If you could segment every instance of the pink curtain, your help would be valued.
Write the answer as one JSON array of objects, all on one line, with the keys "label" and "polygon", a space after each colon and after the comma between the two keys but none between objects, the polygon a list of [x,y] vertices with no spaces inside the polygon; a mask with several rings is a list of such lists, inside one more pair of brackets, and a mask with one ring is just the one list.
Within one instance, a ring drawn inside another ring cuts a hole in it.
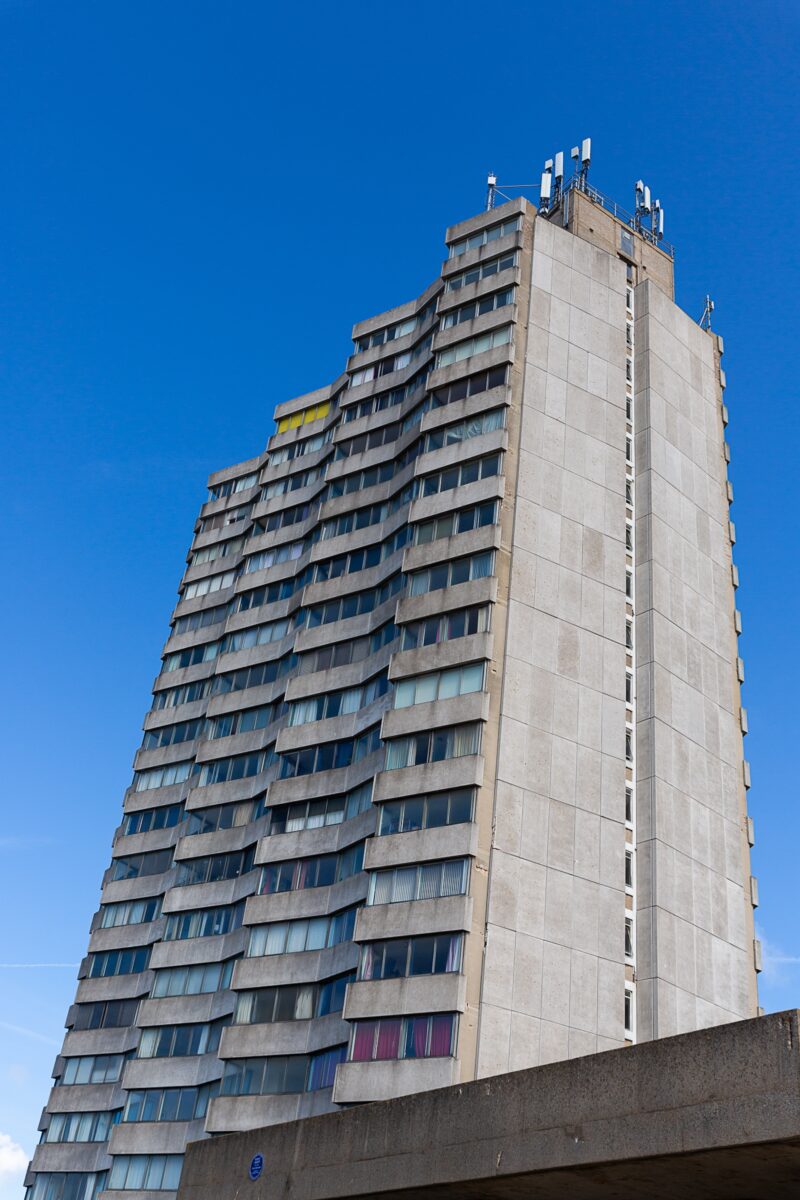
[{"label": "pink curtain", "polygon": [[401,1026],[401,1019],[384,1019],[380,1021],[376,1059],[381,1060],[397,1059],[399,1055],[399,1049]]},{"label": "pink curtain", "polygon": [[351,1057],[351,1061],[370,1061],[373,1057],[373,1047],[377,1021],[365,1021],[357,1023]]},{"label": "pink curtain", "polygon": [[444,1057],[451,1055],[453,1019],[452,1015],[436,1015],[431,1021],[430,1057]]}]

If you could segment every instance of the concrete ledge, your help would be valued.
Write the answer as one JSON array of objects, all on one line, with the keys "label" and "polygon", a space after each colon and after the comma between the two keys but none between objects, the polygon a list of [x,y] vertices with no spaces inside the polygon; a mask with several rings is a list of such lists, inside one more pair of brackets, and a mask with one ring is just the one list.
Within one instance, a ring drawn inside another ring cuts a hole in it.
[{"label": "concrete ledge", "polygon": [[[423,1200],[427,1197],[529,1197],[577,1200],[685,1197],[706,1200],[787,1200],[800,1194],[800,1012],[791,1011],[340,1112],[318,1118],[190,1144],[179,1194],[180,1200],[224,1200],[244,1190],[255,1200],[321,1200],[389,1196],[397,1200]],[[264,1156],[264,1171],[257,1183],[249,1182],[248,1167],[256,1152]]]}]

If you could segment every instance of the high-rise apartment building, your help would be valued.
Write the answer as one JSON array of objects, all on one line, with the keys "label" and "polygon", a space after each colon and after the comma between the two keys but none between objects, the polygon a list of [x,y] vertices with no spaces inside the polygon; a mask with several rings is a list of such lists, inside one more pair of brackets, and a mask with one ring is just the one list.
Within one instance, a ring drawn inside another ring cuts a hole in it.
[{"label": "high-rise apartment building", "polygon": [[576,178],[545,215],[517,199],[450,228],[442,272],[418,299],[356,325],[348,368],[329,386],[277,407],[277,429],[262,455],[214,474],[199,517],[89,942],[28,1181],[31,1200],[80,1200],[176,1190],[186,1141],[616,1047],[757,1014],[755,944],[740,661],[721,341],[674,305],[671,251]]}]

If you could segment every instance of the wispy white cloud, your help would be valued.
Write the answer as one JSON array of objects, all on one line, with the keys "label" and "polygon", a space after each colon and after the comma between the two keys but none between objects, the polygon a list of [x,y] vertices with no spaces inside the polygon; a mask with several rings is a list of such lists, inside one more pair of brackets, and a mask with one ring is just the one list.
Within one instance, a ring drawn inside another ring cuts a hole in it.
[{"label": "wispy white cloud", "polygon": [[770,982],[777,982],[791,975],[796,968],[800,968],[800,955],[789,952],[773,943],[765,934],[762,929],[757,928],[756,932],[761,943],[762,955],[763,979]]},{"label": "wispy white cloud", "polygon": [[47,838],[24,836],[4,836],[0,838],[0,852],[8,850],[16,850],[33,848],[52,843],[52,838]]},{"label": "wispy white cloud", "polygon": [[28,969],[51,968],[68,968],[77,969],[81,963],[75,962],[52,962],[32,963],[0,963],[0,969]]},{"label": "wispy white cloud", "polygon": [[29,1156],[24,1149],[7,1134],[0,1132],[0,1178],[22,1174],[25,1170],[29,1160]]},{"label": "wispy white cloud", "polygon": [[0,1021],[0,1029],[36,1040],[55,1047],[59,1047],[60,1043],[56,1040],[37,1031],[24,1026],[17,1025],[6,1021]]}]

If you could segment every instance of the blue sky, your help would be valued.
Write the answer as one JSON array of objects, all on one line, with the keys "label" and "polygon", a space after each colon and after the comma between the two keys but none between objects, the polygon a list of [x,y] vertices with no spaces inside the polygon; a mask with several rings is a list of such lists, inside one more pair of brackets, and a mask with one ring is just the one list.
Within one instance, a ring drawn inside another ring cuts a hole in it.
[{"label": "blue sky", "polygon": [[9,1138],[29,1155],[74,986],[75,966],[82,956],[198,504],[208,472],[261,452],[275,403],[322,385],[343,369],[352,322],[417,295],[438,272],[445,226],[482,209],[488,169],[511,181],[537,178],[545,157],[592,135],[594,184],[626,205],[641,175],[666,204],[667,237],[677,245],[678,302],[697,317],[710,290],[725,343],[746,687],[761,905],[757,915],[768,956],[760,993],[769,1011],[800,1002],[796,687],[798,660],[796,512],[800,511],[797,399],[797,5],[689,3],[546,6],[512,0],[501,6],[449,0],[289,5],[190,2],[1,3],[0,369],[6,478],[2,560],[5,570],[4,796],[0,851],[3,927],[0,974],[0,1199],[20,1195]]}]

